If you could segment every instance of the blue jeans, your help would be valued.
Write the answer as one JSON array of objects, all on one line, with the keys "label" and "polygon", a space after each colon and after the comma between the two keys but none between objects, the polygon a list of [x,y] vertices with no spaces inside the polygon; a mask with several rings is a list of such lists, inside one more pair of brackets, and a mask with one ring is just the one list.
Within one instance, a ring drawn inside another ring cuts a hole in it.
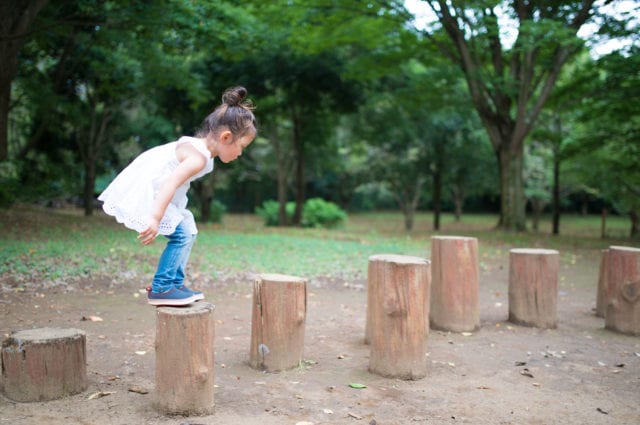
[{"label": "blue jeans", "polygon": [[181,287],[184,283],[185,271],[188,259],[193,245],[195,241],[196,235],[188,233],[183,221],[181,222],[172,234],[167,235],[168,242],[160,258],[155,276],[152,283],[152,291],[157,293],[166,291],[174,287]]}]

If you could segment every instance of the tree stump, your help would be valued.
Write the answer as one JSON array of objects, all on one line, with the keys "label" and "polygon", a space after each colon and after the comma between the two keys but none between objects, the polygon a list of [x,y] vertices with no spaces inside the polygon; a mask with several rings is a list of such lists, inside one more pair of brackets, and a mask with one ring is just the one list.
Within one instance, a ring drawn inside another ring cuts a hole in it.
[{"label": "tree stump", "polygon": [[270,372],[280,371],[299,366],[303,359],[304,340],[307,298],[306,279],[298,277],[278,274],[260,274],[254,282],[250,355],[249,363],[251,367]]},{"label": "tree stump", "polygon": [[373,282],[368,289],[368,313],[371,344],[369,370],[381,376],[413,380],[423,378],[426,374],[426,345],[429,328],[429,296],[431,277],[430,262],[422,258],[388,254],[369,257],[369,283]]},{"label": "tree stump", "polygon": [[609,298],[607,291],[608,287],[607,282],[608,273],[609,253],[609,249],[603,249],[601,253],[601,258],[597,288],[596,311],[596,317],[605,317],[607,302],[608,304]]},{"label": "tree stump", "polygon": [[620,246],[610,246],[609,251],[609,264],[607,276],[607,295],[608,299],[605,316],[605,328],[621,333],[633,335],[640,335],[640,249]]},{"label": "tree stump", "polygon": [[156,392],[155,403],[158,410],[166,414],[199,415],[212,413],[214,408],[214,339],[215,335],[214,306],[206,302],[197,302],[184,307],[157,307],[156,312],[156,357],[155,386]]},{"label": "tree stump", "polygon": [[86,364],[86,335],[81,329],[40,328],[15,332],[9,337],[3,341],[1,353],[2,386],[4,394],[10,399],[21,402],[44,401],[56,399],[84,391],[87,387]]},{"label": "tree stump", "polygon": [[457,332],[473,331],[479,327],[479,277],[478,244],[477,238],[469,237],[445,236],[432,236],[431,241],[431,263],[432,277],[430,301],[430,326],[434,329]]},{"label": "tree stump", "polygon": [[509,321],[520,325],[531,326],[545,329],[556,327],[559,262],[559,254],[557,250],[539,249],[511,249],[510,253],[509,276]]}]

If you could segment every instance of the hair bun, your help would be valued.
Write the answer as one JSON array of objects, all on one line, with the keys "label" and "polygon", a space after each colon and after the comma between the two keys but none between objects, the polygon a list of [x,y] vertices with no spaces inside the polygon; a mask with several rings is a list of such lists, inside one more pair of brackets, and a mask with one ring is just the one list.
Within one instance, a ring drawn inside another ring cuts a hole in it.
[{"label": "hair bun", "polygon": [[232,106],[243,106],[243,101],[246,97],[248,93],[244,87],[240,86],[236,86],[228,89],[223,93],[222,99],[223,103]]}]

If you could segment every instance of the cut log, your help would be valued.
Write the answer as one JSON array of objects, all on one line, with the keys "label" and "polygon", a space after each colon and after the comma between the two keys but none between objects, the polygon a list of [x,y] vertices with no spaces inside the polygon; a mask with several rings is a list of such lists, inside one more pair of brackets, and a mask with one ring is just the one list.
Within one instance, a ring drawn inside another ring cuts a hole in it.
[{"label": "cut log", "polygon": [[510,253],[509,272],[509,321],[520,325],[536,327],[546,329],[556,327],[559,260],[559,254],[557,250],[541,249],[511,249]]},{"label": "cut log", "polygon": [[1,358],[2,382],[3,393],[11,400],[22,402],[47,401],[82,392],[87,388],[86,363],[86,335],[81,329],[40,328],[15,332],[2,342]]},{"label": "cut log", "polygon": [[621,333],[632,335],[640,335],[640,249],[621,246],[610,246],[609,251],[609,264],[607,276],[607,291],[608,301],[605,316],[605,328]]},{"label": "cut log", "polygon": [[250,358],[249,363],[251,367],[269,372],[281,371],[299,366],[303,359],[307,296],[306,280],[300,277],[277,274],[261,274],[254,280]]},{"label": "cut log", "polygon": [[606,307],[609,301],[609,297],[607,293],[608,286],[607,283],[608,272],[609,254],[609,249],[603,249],[601,253],[601,258],[597,288],[596,311],[596,317],[604,317],[606,312]]},{"label": "cut log", "polygon": [[386,254],[369,257],[369,282],[373,282],[368,289],[368,311],[371,346],[369,368],[370,372],[386,377],[413,380],[423,378],[426,374],[426,346],[429,329],[429,296],[431,276],[429,260],[417,257]]},{"label": "cut log", "polygon": [[479,327],[479,277],[478,244],[477,238],[469,237],[445,236],[432,236],[431,241],[431,263],[432,277],[430,301],[430,324],[432,329],[459,332],[473,331]]},{"label": "cut log", "polygon": [[214,408],[214,339],[215,335],[214,306],[206,302],[197,302],[184,307],[160,307],[156,309],[156,337],[155,404],[157,409],[164,414],[196,415],[211,414]]}]

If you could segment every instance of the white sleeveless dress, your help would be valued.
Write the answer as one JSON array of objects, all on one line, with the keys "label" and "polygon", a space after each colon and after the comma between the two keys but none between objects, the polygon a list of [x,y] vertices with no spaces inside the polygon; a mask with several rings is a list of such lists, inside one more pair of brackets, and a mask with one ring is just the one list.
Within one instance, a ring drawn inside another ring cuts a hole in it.
[{"label": "white sleeveless dress", "polygon": [[128,228],[140,232],[147,228],[154,201],[164,181],[179,164],[175,151],[178,145],[184,143],[190,143],[208,159],[204,168],[178,188],[169,204],[159,225],[159,234],[166,235],[172,234],[178,224],[184,221],[191,233],[196,235],[197,229],[193,215],[186,207],[188,202],[187,193],[192,181],[199,178],[212,171],[214,167],[214,161],[202,140],[191,137],[183,136],[179,140],[152,148],[142,153],[122,171],[116,177],[98,198],[103,203],[103,210]]}]

